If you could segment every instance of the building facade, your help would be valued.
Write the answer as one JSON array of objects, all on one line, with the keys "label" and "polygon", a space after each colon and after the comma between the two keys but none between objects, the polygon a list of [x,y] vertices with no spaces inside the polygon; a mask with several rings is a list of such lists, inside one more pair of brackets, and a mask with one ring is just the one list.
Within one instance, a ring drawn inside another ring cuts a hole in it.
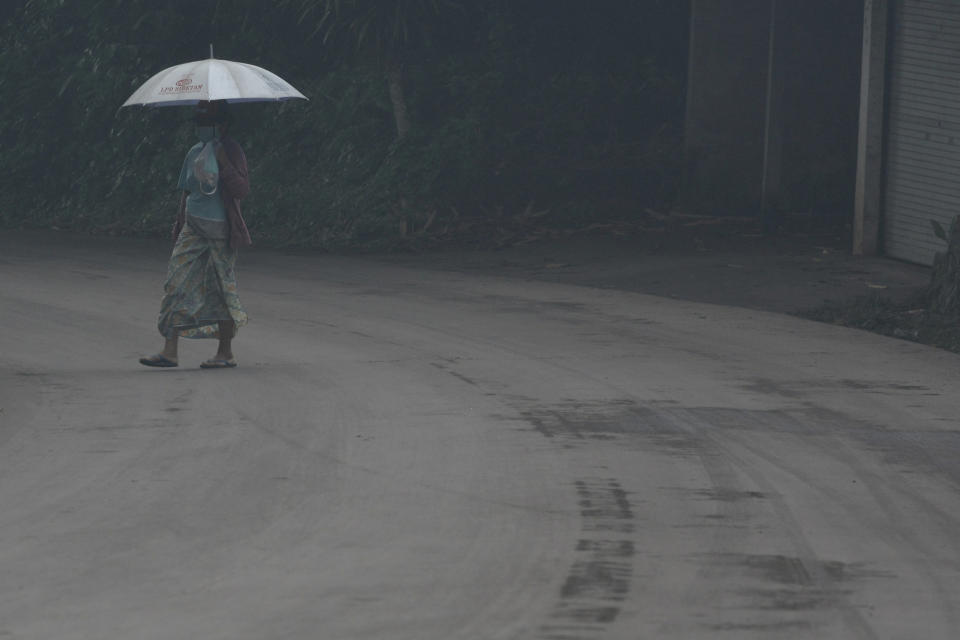
[{"label": "building facade", "polygon": [[780,212],[803,212],[834,217],[851,227],[855,255],[884,255],[928,266],[944,245],[933,231],[932,220],[946,227],[960,211],[960,0],[692,0],[684,185],[681,203],[685,209],[719,215],[758,215],[774,222]]},{"label": "building facade", "polygon": [[932,231],[932,220],[946,227],[960,211],[960,4],[955,0],[866,0],[860,123],[859,161],[854,251],[863,254],[880,253],[919,264],[932,264],[934,255],[945,247]]}]

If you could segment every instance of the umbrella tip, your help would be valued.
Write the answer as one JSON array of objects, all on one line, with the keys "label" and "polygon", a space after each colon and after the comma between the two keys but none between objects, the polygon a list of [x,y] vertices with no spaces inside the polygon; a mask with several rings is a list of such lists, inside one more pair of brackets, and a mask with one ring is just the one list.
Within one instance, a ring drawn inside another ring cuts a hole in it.
[{"label": "umbrella tip", "polygon": [[210,59],[212,59],[214,58],[213,47],[212,43],[210,43],[209,46],[210,55]]}]

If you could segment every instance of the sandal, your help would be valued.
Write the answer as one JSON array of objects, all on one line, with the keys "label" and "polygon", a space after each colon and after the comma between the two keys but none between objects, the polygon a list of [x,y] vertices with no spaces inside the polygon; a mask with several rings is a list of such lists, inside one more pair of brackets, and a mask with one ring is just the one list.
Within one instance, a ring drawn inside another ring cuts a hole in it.
[{"label": "sandal", "polygon": [[213,358],[201,363],[200,368],[207,369],[213,369],[232,368],[237,366],[236,361],[231,359],[225,359]]},{"label": "sandal", "polygon": [[155,355],[138,359],[144,366],[169,368],[178,366],[177,362],[169,359],[160,354],[155,354]]}]

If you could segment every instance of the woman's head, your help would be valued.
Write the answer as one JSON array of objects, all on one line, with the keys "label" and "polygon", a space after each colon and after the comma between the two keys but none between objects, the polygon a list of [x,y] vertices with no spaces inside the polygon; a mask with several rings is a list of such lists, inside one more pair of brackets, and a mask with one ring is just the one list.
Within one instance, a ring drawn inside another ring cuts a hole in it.
[{"label": "woman's head", "polygon": [[215,127],[217,137],[224,137],[233,121],[233,117],[225,100],[218,100],[216,101],[202,101],[197,104],[193,119],[194,122],[198,128],[208,128]]}]

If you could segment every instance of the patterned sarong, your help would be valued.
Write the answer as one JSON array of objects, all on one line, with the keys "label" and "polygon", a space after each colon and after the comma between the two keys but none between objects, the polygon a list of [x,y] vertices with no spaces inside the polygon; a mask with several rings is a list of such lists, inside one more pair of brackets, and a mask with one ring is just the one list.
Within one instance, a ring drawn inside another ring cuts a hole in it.
[{"label": "patterned sarong", "polygon": [[238,329],[247,323],[247,315],[239,301],[235,272],[236,250],[229,248],[227,240],[209,239],[197,233],[188,222],[183,228],[175,244],[169,263],[158,327],[164,337],[182,336],[188,338],[219,338],[219,322],[234,320],[234,337]]}]

